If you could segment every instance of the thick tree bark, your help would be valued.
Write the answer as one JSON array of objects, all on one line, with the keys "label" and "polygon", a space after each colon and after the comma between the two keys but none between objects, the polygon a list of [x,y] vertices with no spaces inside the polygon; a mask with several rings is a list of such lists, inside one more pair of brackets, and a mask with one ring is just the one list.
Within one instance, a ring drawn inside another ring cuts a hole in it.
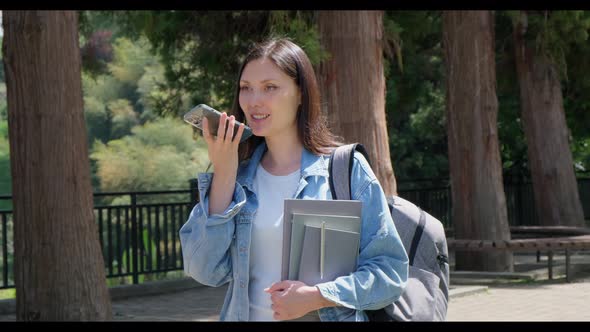
[{"label": "thick tree bark", "polygon": [[521,108],[523,125],[528,148],[527,152],[532,180],[535,204],[540,226],[584,226],[584,217],[573,165],[573,160],[568,141],[568,129],[564,112],[560,79],[555,65],[549,61],[547,57],[535,52],[534,46],[529,47],[524,40],[526,32],[526,13],[522,12],[521,20],[514,28],[515,55],[520,91]]},{"label": "thick tree bark", "polygon": [[[498,105],[497,101],[494,48],[494,14],[489,11],[449,11],[443,13],[443,38],[447,77],[447,122],[452,199],[453,205],[453,224],[456,238],[467,239],[498,240],[510,240],[510,235],[498,140],[497,121]],[[478,253],[456,252],[456,270],[513,271],[513,258],[511,253]]]},{"label": "thick tree bark", "polygon": [[383,63],[383,11],[319,11],[318,24],[322,46],[329,52],[330,58],[319,65],[319,76],[323,110],[327,113],[330,125],[335,134],[340,136],[347,142],[360,142],[366,147],[372,162],[372,168],[387,195],[397,194],[396,182],[391,161],[385,114],[385,83]]},{"label": "thick tree bark", "polygon": [[23,321],[48,320],[55,321],[110,320],[112,316],[110,299],[106,283],[104,263],[98,238],[98,231],[93,212],[93,202],[87,141],[83,110],[80,53],[78,42],[78,19],[76,11],[3,11],[3,27],[4,31],[3,50],[7,90],[8,116],[14,212],[15,273],[17,320]]}]

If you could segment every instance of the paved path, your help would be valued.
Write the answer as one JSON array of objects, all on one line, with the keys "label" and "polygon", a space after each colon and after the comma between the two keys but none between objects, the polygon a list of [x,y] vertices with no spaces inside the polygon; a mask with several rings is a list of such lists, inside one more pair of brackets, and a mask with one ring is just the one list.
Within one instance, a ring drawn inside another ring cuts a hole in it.
[{"label": "paved path", "polygon": [[[563,281],[545,282],[538,284],[530,284],[495,286],[490,286],[487,291],[450,299],[448,315],[448,321],[590,321],[590,278],[575,281],[568,284]],[[135,320],[164,321],[180,320],[185,321],[217,321],[226,287],[218,288],[201,287],[177,293],[139,298],[117,301],[113,306],[116,320],[131,321]]]},{"label": "paved path", "polygon": [[[486,291],[468,295],[451,297],[448,314],[448,321],[590,321],[590,278],[576,280],[569,284],[561,280],[530,284],[491,286]],[[197,287],[182,291],[150,296],[134,297],[113,302],[114,321],[217,321],[226,288]],[[10,315],[0,315],[0,321],[15,321],[15,314]]]},{"label": "paved path", "polygon": [[568,284],[563,281],[547,281],[540,284],[526,284],[506,286],[497,286],[489,287],[487,291],[451,300],[448,313],[448,321],[590,321],[590,278],[585,278]]},{"label": "paved path", "polygon": [[131,298],[117,301],[113,303],[113,318],[118,321],[218,321],[219,315],[227,287],[212,288],[204,286],[173,293],[151,296]]}]

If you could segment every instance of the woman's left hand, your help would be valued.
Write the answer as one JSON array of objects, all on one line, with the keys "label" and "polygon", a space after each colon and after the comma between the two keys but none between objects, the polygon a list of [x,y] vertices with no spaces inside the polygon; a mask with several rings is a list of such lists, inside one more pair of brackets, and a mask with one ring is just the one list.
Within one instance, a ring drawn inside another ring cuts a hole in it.
[{"label": "woman's left hand", "polygon": [[274,312],[273,318],[277,320],[290,320],[302,317],[309,312],[326,306],[326,301],[316,287],[307,285],[300,281],[285,280],[280,282],[275,283],[264,291],[271,294],[271,299],[272,303],[271,308]]}]

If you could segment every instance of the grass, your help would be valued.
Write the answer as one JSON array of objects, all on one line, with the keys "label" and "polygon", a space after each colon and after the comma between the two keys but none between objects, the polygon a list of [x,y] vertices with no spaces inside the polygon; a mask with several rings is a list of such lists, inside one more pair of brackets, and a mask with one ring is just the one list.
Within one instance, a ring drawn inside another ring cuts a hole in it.
[{"label": "grass", "polygon": [[[146,275],[148,276],[140,275],[139,278],[139,283],[149,282],[153,281],[170,280],[180,279],[186,276],[183,271],[169,271],[164,273],[160,273],[157,275]],[[122,277],[120,278],[111,278],[107,279],[107,286],[110,287],[128,284],[126,285],[132,284],[132,277]],[[0,300],[9,299],[16,299],[16,288],[10,288],[8,289],[0,289]]]},{"label": "grass", "polygon": [[7,299],[14,299],[16,296],[16,289],[14,288],[10,288],[12,289],[0,289],[0,300]]}]

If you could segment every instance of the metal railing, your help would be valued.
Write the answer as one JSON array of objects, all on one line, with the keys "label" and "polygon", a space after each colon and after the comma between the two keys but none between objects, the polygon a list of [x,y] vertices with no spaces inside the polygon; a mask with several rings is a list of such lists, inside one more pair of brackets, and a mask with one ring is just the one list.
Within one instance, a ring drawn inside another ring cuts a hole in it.
[{"label": "metal railing", "polygon": [[[436,186],[430,186],[433,184],[423,179],[423,187],[417,186],[413,183],[411,189],[403,189],[404,182],[400,183],[398,194],[402,197],[414,203],[433,216],[440,220],[446,229],[452,229],[452,208],[451,189],[447,181],[443,181],[439,179],[434,179]],[[538,226],[538,219],[535,207],[533,190],[531,181],[505,181],[504,186],[507,208],[509,226]],[[590,227],[590,187],[590,178],[578,178],[577,180],[580,198],[587,226]]]},{"label": "metal railing", "polygon": [[[130,277],[135,285],[142,276],[150,275],[183,269],[182,255],[178,232],[187,219],[198,197],[197,187],[187,190],[160,191],[148,192],[114,192],[94,194],[94,213],[98,228],[99,238],[106,270],[107,278]],[[2,209],[0,213],[1,228],[0,237],[0,264],[1,272],[0,289],[14,288],[13,219],[11,209]],[[0,196],[0,200],[11,200],[11,196]]]},{"label": "metal railing", "polygon": [[[107,193],[95,194],[95,200],[115,196],[127,196],[130,204],[110,205],[95,205],[94,209],[99,231],[99,239],[101,246],[108,278],[131,276],[133,283],[137,285],[140,275],[178,270],[183,268],[180,242],[178,238],[178,231],[187,218],[195,202],[185,197],[193,197],[193,192],[189,190],[177,190],[175,191]],[[176,199],[166,199],[168,202],[153,202],[165,195],[175,195]],[[178,194],[185,196],[184,200],[178,200]]]}]

